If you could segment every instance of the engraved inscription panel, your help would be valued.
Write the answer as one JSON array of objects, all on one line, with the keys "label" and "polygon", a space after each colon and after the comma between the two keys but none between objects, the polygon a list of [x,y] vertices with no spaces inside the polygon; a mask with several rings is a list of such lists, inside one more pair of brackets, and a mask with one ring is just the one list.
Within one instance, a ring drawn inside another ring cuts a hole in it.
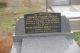
[{"label": "engraved inscription panel", "polygon": [[33,14],[28,14],[24,15],[25,19],[25,32],[28,33],[46,33],[57,32],[61,32],[61,18],[60,13],[35,13]]}]

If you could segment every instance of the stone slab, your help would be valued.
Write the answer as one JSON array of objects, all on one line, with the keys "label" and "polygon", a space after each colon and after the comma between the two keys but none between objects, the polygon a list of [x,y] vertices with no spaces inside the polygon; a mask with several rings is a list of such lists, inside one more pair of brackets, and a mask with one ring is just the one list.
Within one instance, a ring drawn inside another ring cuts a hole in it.
[{"label": "stone slab", "polygon": [[66,36],[49,36],[47,37],[33,37],[23,38],[22,43],[22,49],[21,53],[79,53],[80,52],[80,48],[78,47],[76,43],[73,43],[73,40],[65,37]]},{"label": "stone slab", "polygon": [[[18,20],[16,24],[15,35],[18,36],[29,36],[30,34],[29,35],[25,33],[25,27],[24,22],[25,24],[24,20],[24,16],[23,18],[20,18],[20,20]],[[70,30],[69,20],[64,16],[62,16],[61,19],[61,32],[59,33],[65,33],[69,32],[70,33],[71,28]],[[56,34],[58,35],[57,32]],[[53,32],[53,34],[54,34],[54,33]],[[32,35],[33,35],[33,34],[32,33]],[[34,33],[34,35],[35,35],[35,34]],[[47,35],[47,34],[46,33],[46,35]]]}]

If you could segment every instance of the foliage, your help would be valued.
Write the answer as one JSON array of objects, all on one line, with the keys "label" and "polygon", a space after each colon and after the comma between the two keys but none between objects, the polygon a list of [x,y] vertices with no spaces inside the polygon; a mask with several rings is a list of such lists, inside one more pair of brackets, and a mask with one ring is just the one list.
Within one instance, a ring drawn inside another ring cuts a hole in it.
[{"label": "foliage", "polygon": [[80,32],[74,32],[74,33],[73,37],[80,47]]}]

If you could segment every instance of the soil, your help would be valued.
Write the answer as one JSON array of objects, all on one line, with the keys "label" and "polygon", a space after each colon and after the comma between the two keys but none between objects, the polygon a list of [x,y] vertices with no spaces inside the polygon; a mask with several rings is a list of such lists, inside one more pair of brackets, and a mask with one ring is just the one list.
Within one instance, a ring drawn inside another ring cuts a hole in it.
[{"label": "soil", "polygon": [[0,53],[10,53],[12,47],[13,39],[11,35],[12,34],[0,34]]}]

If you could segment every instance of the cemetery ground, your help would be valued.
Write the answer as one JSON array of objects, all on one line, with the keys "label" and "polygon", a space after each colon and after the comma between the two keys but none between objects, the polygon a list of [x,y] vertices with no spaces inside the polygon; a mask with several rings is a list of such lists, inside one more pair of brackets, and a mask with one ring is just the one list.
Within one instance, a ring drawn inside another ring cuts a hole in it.
[{"label": "cemetery ground", "polygon": [[[32,8],[22,7],[24,8],[20,7],[18,8],[0,8],[0,31],[9,32],[14,32],[15,28],[16,22],[19,18],[21,16],[25,14],[30,12],[35,12],[35,9],[36,8]],[[34,11],[33,11],[33,10],[34,10]]]},{"label": "cemetery ground", "polygon": [[[16,8],[18,9],[14,8],[10,8],[4,9],[6,8],[0,8],[0,32],[3,32],[1,31],[6,32],[13,33],[15,30],[16,25],[15,27],[16,23],[16,22],[19,18],[21,16],[25,14],[30,12],[35,12],[37,10],[34,8],[29,8],[25,7],[23,8]],[[80,45],[80,32],[75,32],[73,35],[74,38],[79,45]],[[35,11],[33,11],[33,10],[34,10]]]}]

